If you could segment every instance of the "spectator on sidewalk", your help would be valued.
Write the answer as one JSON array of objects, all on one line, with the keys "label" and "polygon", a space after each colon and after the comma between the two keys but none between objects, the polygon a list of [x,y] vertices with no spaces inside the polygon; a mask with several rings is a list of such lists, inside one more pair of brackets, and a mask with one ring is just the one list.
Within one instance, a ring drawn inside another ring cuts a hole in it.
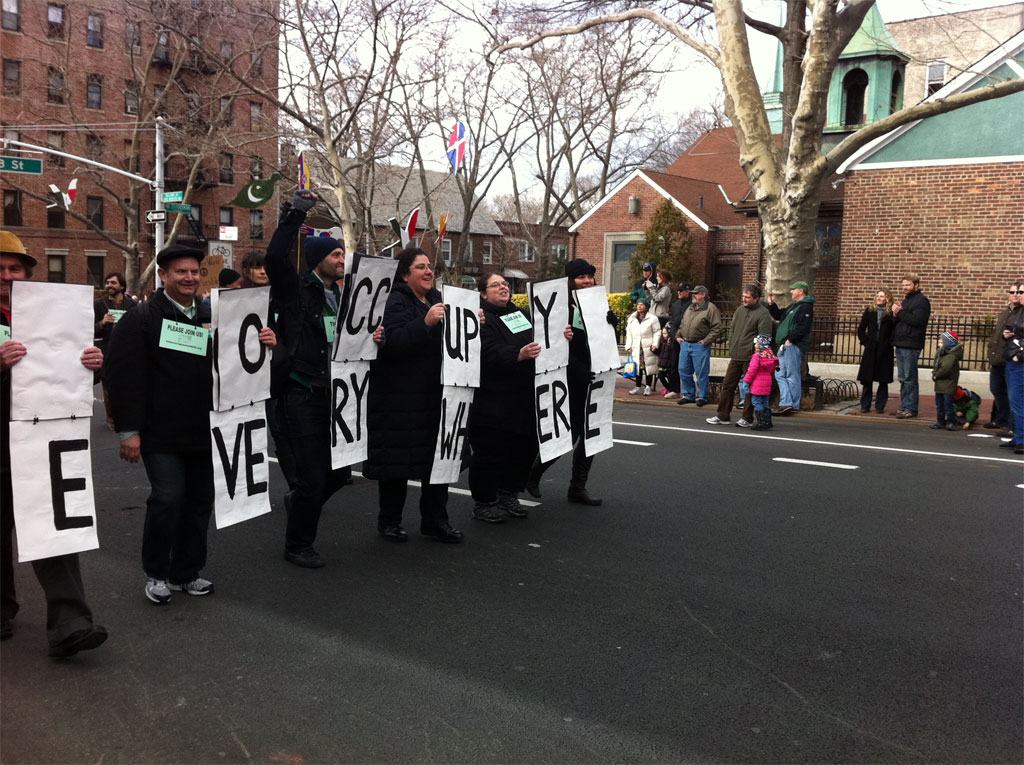
[{"label": "spectator on sidewalk", "polygon": [[894,347],[893,342],[894,319],[892,310],[893,302],[892,293],[886,289],[881,289],[876,294],[874,303],[865,308],[857,332],[858,338],[863,347],[863,351],[857,378],[863,385],[859,411],[864,415],[871,410],[873,384],[877,384],[877,391],[875,395],[875,409],[879,414],[883,413],[888,400],[888,386],[893,380]]},{"label": "spectator on sidewalk", "polygon": [[1024,309],[1021,288],[1017,285],[1011,285],[1008,291],[1009,303],[996,319],[988,344],[988,358],[990,366],[989,385],[993,398],[990,420],[983,427],[990,429],[1011,430],[1012,413],[1010,410],[1006,377],[1006,363],[1005,353],[1007,340],[1004,334],[1007,327],[1012,327],[1017,317]]},{"label": "spectator on sidewalk", "polygon": [[779,370],[775,375],[780,389],[779,414],[786,415],[799,410],[802,396],[802,372],[803,358],[809,348],[813,323],[813,306],[816,299],[809,295],[810,285],[802,280],[790,284],[791,304],[784,310],[775,305],[774,294],[768,294],[768,308],[773,318],[781,321],[775,334],[778,347]]},{"label": "spectator on sidewalk", "polygon": [[667,399],[680,398],[679,357],[680,346],[675,340],[683,315],[692,303],[691,294],[691,285],[686,282],[680,282],[677,287],[677,298],[671,305],[670,316],[667,326],[668,333],[663,348],[667,348],[672,357],[664,362],[668,369],[668,382],[664,396]]},{"label": "spectator on sidewalk", "polygon": [[956,390],[959,377],[959,365],[963,355],[963,348],[956,333],[952,331],[942,332],[940,346],[936,354],[932,376],[934,383],[936,410],[936,423],[930,424],[930,429],[945,429],[951,431],[956,430],[956,413],[953,407],[953,396]]},{"label": "spectator on sidewalk", "polygon": [[[1003,337],[1007,342],[1005,354],[1006,364],[1006,376],[1009,402],[1013,417],[1012,423],[1013,437],[1010,441],[1000,445],[1004,447],[1012,447],[1015,454],[1024,454],[1024,311],[1019,311],[1012,325],[1004,327]],[[1020,280],[1014,287],[1019,297],[1024,290],[1024,280]]]},{"label": "spectator on sidewalk", "polygon": [[919,390],[918,371],[918,361],[925,344],[925,333],[930,314],[930,302],[920,290],[920,279],[917,274],[909,273],[901,279],[901,287],[905,297],[893,305],[894,322],[893,341],[895,352],[901,400],[897,418],[903,419],[916,417],[918,413]]},{"label": "spectator on sidewalk", "polygon": [[[705,419],[710,424],[729,424],[735,392],[746,371],[754,351],[754,339],[759,335],[772,335],[773,320],[768,309],[760,300],[762,292],[759,286],[753,284],[746,287],[742,293],[741,304],[734,313],[729,332],[729,342],[730,360],[723,379],[716,416]],[[751,394],[744,395],[742,416],[735,424],[747,429],[753,425],[754,411]]]},{"label": "spectator on sidewalk", "polygon": [[[707,404],[709,379],[711,346],[722,334],[722,324],[720,310],[708,300],[708,289],[702,285],[693,289],[693,302],[684,314],[677,335],[677,340],[680,347],[679,371],[682,391],[682,398],[676,403],[680,405],[695,403],[701,407]],[[693,384],[696,376],[696,390]]]},{"label": "spectator on sidewalk", "polygon": [[769,399],[771,391],[773,375],[779,367],[779,361],[771,349],[771,334],[758,334],[752,342],[753,353],[743,380],[749,387],[757,422],[751,429],[755,430],[769,430],[773,428]]},{"label": "spectator on sidewalk", "polygon": [[629,316],[626,326],[625,348],[637,362],[638,368],[635,387],[629,391],[629,395],[636,395],[641,393],[645,396],[651,396],[657,381],[658,359],[658,348],[662,339],[659,321],[648,309],[647,298],[642,298],[637,304],[637,310]]},{"label": "spectator on sidewalk", "polygon": [[657,272],[657,284],[652,288],[647,288],[647,295],[650,313],[659,321],[659,328],[664,327],[670,317],[670,305],[672,301],[671,280],[671,274],[666,270],[660,268]]},{"label": "spectator on sidewalk", "polygon": [[952,403],[957,419],[957,426],[963,429],[969,429],[973,423],[977,421],[981,402],[981,396],[977,393],[958,386],[953,395]]},{"label": "spectator on sidewalk", "polygon": [[639,301],[647,296],[647,291],[656,287],[657,283],[654,274],[656,264],[652,262],[643,263],[643,277],[633,285],[630,295],[631,303],[635,306]]}]

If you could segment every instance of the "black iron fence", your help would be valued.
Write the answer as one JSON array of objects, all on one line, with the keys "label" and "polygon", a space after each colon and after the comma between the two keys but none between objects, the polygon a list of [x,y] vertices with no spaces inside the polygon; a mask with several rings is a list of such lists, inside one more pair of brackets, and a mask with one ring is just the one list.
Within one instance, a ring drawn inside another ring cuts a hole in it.
[{"label": "black iron fence", "polygon": [[[932,316],[927,327],[926,346],[920,356],[919,367],[930,368],[933,364],[941,333],[951,330],[956,333],[964,347],[964,354],[960,370],[984,371],[988,369],[987,344],[994,327],[994,317],[974,320],[959,318]],[[860,319],[823,319],[815,317],[811,341],[808,353],[808,361],[813,362],[848,364],[859,364],[863,350],[856,334]],[[725,336],[712,346],[712,356],[728,357],[728,331]],[[627,315],[620,315],[617,330],[620,343],[624,340]],[[723,314],[723,324],[728,327],[733,316],[729,314]]]}]

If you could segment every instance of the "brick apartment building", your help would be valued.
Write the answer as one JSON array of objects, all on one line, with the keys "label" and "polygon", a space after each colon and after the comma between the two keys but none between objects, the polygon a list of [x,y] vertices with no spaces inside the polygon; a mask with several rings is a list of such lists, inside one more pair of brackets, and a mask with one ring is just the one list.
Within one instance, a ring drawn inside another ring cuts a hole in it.
[{"label": "brick apartment building", "polygon": [[[155,170],[155,116],[166,115],[166,191],[184,191],[193,208],[176,241],[224,252],[237,265],[245,254],[265,247],[264,211],[232,207],[229,203],[251,178],[268,176],[277,166],[277,110],[229,75],[228,68],[267,89],[276,88],[278,63],[278,29],[266,16],[247,12],[272,3],[254,4],[240,12],[231,0],[153,3],[148,9],[114,0],[57,3],[38,0],[2,0],[2,38],[3,80],[0,115],[3,138],[54,148],[152,178]],[[15,232],[40,263],[34,279],[99,285],[105,272],[127,270],[122,244],[129,240],[129,221],[118,200],[130,199],[133,183],[138,197],[135,213],[143,269],[153,254],[153,230],[142,217],[154,204],[153,193],[138,182],[108,171],[95,171],[76,161],[5,146],[3,154],[43,160],[43,175],[0,173],[3,202],[3,227]],[[65,191],[77,177],[77,196],[68,213],[59,206],[48,208],[50,183]],[[217,243],[221,225],[237,227],[237,241]],[[74,212],[91,220],[93,227],[75,217]],[[168,235],[177,214],[168,215]]]}]

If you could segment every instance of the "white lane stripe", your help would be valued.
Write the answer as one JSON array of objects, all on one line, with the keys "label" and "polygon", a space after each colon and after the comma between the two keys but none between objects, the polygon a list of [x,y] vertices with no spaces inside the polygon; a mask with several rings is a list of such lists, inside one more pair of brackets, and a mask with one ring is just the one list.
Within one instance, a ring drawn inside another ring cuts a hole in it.
[{"label": "white lane stripe", "polygon": [[657,445],[653,442],[635,441],[630,440],[618,439],[613,438],[613,443],[620,444],[647,447]]},{"label": "white lane stripe", "polygon": [[978,455],[969,455],[927,451],[873,445],[857,444],[765,435],[759,433],[741,432],[733,432],[723,429],[712,429],[692,428],[614,421],[613,425],[696,433],[710,435],[771,440],[801,444],[811,444],[888,452],[944,457],[959,459],[988,461],[1018,465],[1022,464],[1018,460]]},{"label": "white lane stripe", "polygon": [[859,466],[853,465],[807,460],[795,459],[776,457],[773,461],[808,465],[826,467],[841,469],[854,470],[859,468]]},{"label": "white lane stripe", "polygon": [[[450,487],[448,492],[467,496],[471,496],[471,492],[467,490],[454,487]],[[536,507],[541,505],[542,503],[524,499],[520,499],[520,504],[527,507]],[[407,482],[411,485],[419,487],[421,483],[415,480],[411,480]],[[352,472],[353,477],[362,477],[362,473],[357,471]],[[277,458],[269,457],[269,461],[278,462]]]}]

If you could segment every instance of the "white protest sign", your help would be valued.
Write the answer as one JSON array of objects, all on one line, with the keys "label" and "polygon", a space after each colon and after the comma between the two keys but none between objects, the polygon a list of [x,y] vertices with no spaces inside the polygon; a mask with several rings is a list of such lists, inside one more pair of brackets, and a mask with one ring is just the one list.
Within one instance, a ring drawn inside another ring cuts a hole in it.
[{"label": "white protest sign", "polygon": [[367,403],[370,374],[370,361],[351,361],[347,362],[331,362],[331,461],[333,471],[368,459],[368,440],[366,426]]},{"label": "white protest sign", "polygon": [[583,433],[586,456],[591,456],[613,447],[612,424],[612,411],[614,395],[614,388],[617,376],[616,371],[608,371],[596,375],[595,379],[589,385],[584,415],[584,428]]},{"label": "white protest sign", "polygon": [[378,344],[373,342],[373,334],[382,323],[384,310],[394,279],[398,261],[392,259],[361,256],[356,263],[355,272],[347,277],[348,283],[346,287],[348,297],[346,314],[339,321],[336,327],[337,341],[332,358],[337,361],[358,360],[373,360],[377,358]]},{"label": "white protest sign", "polygon": [[534,383],[535,391],[534,399],[539,449],[539,458],[541,462],[548,462],[572,449],[572,438],[570,422],[568,390],[566,374],[566,367],[536,375]]},{"label": "white protest sign", "polygon": [[214,503],[216,528],[223,528],[270,512],[268,445],[264,405],[246,406],[224,412],[210,412],[214,483]]},{"label": "white protest sign", "polygon": [[90,418],[77,419],[41,420],[37,423],[12,421],[10,425],[10,452],[12,476],[13,507],[18,543],[18,560],[24,562],[99,548],[96,524],[90,446]]},{"label": "white protest sign", "polygon": [[456,483],[459,479],[462,455],[468,440],[468,428],[473,397],[475,392],[475,388],[442,386],[441,417],[429,483],[434,484]]},{"label": "white protest sign", "polygon": [[442,382],[445,386],[459,386],[480,387],[480,326],[479,322],[480,296],[478,292],[443,284],[442,294],[446,312],[443,324],[443,349]]},{"label": "white protest sign", "polygon": [[265,400],[270,397],[270,350],[258,340],[269,312],[270,287],[214,290],[211,296],[211,312],[215,336],[214,395],[213,404],[216,411],[225,411],[231,408]]},{"label": "white protest sign", "polygon": [[606,320],[609,309],[606,287],[601,285],[591,287],[574,291],[576,304],[581,313],[587,336],[587,340],[591,358],[591,371],[596,373],[619,368],[622,363],[619,357],[615,328]]},{"label": "white protest sign", "polygon": [[89,418],[93,411],[93,372],[81,365],[81,355],[85,348],[93,345],[93,288],[86,285],[53,284],[44,282],[16,281],[11,284],[12,312],[12,338],[26,346],[26,354],[11,369],[11,418],[15,420]]},{"label": "white protest sign", "polygon": [[533,319],[534,339],[541,347],[541,352],[535,361],[537,374],[567,366],[569,357],[569,342],[564,335],[564,329],[570,322],[569,288],[566,278],[559,278],[530,284],[528,290],[531,314]]}]

